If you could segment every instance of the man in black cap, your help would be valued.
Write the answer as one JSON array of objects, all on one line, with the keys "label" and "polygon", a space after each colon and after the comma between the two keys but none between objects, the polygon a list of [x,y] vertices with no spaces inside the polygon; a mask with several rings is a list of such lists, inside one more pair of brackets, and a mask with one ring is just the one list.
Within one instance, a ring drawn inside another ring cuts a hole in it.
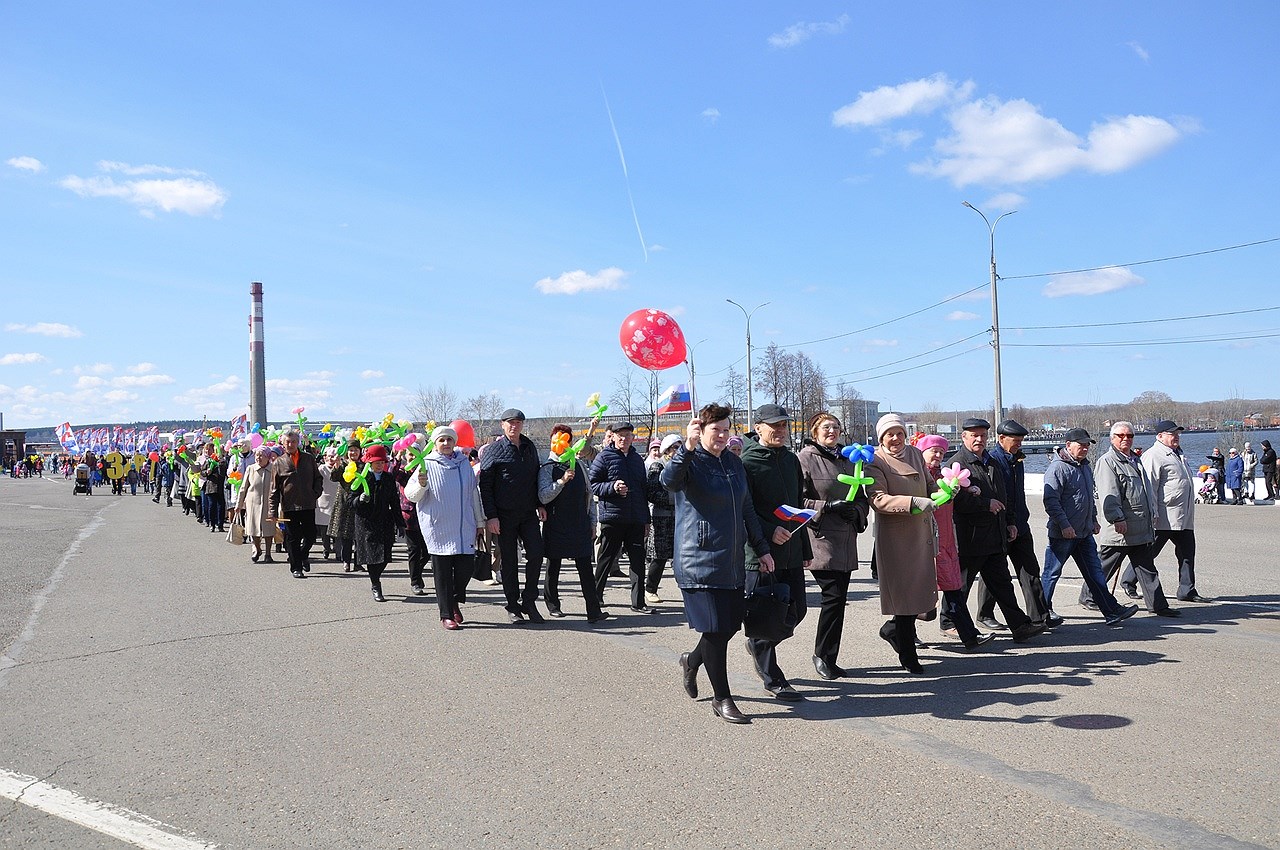
[{"label": "man in black cap", "polygon": [[[1177,596],[1181,601],[1206,602],[1212,601],[1198,594],[1195,581],[1195,560],[1196,544],[1194,530],[1195,484],[1180,447],[1180,433],[1184,429],[1171,420],[1163,420],[1156,424],[1156,441],[1141,457],[1141,465],[1148,475],[1155,498],[1155,538],[1152,553],[1153,561],[1168,542],[1172,541],[1179,568],[1179,583]],[[1137,576],[1131,561],[1121,576],[1120,583],[1131,598],[1137,598]]]},{"label": "man in black cap", "polygon": [[[775,512],[780,506],[803,507],[803,471],[799,460],[789,447],[790,414],[779,404],[764,404],[755,413],[755,432],[746,436],[742,456],[751,500],[765,536],[769,539],[776,581],[789,586],[790,600],[788,623],[793,628],[803,620],[807,610],[805,570],[814,558],[806,525],[796,530],[797,522],[781,520]],[[769,692],[781,701],[796,702],[805,699],[790,683],[778,665],[776,649],[780,641],[747,638],[747,647],[755,663],[756,670]],[[745,594],[750,597],[760,580],[759,558],[748,546]]]},{"label": "man in black cap", "polygon": [[[488,532],[497,536],[501,557],[500,571],[509,619],[513,624],[545,622],[536,606],[543,553],[540,523],[546,515],[536,493],[540,458],[535,444],[522,434],[525,416],[521,410],[510,408],[501,414],[503,436],[487,447],[480,464],[479,486]],[[525,583],[521,591],[518,560],[518,542],[523,544],[526,558]]]},{"label": "man in black cap", "polygon": [[[1154,537],[1156,498],[1146,471],[1132,452],[1134,429],[1131,422],[1120,420],[1110,427],[1111,450],[1104,452],[1094,465],[1094,478],[1101,504],[1103,526],[1098,538],[1100,560],[1108,580],[1115,574],[1126,557],[1131,561],[1148,610],[1158,616],[1175,617],[1181,613],[1170,608],[1153,561],[1152,547]],[[1080,603],[1088,608],[1094,601],[1087,585],[1081,590]]]},{"label": "man in black cap", "polygon": [[[981,418],[969,418],[962,425],[962,446],[953,457],[953,461],[970,472],[970,488],[961,488],[956,493],[953,512],[960,560],[967,587],[980,575],[1001,610],[1016,642],[1025,642],[1045,629],[1045,624],[1035,624],[1017,605],[1006,558],[1009,543],[1016,533],[1016,528],[1008,517],[1005,481],[1002,471],[985,449],[990,423]],[[971,491],[975,486],[978,491],[977,496]]]},{"label": "man in black cap", "polygon": [[[1014,419],[1006,419],[996,427],[997,440],[988,453],[1000,468],[1004,478],[1008,500],[1006,504],[1007,514],[1006,520],[1012,528],[1008,549],[1008,558],[1020,585],[1026,612],[1033,622],[1043,622],[1050,627],[1060,625],[1062,619],[1050,614],[1041,585],[1041,567],[1036,554],[1029,524],[1029,510],[1026,503],[1024,456],[1020,446],[1029,431]],[[989,628],[1002,629],[1002,625],[994,619],[995,600],[981,579],[977,582],[978,590],[978,613],[977,622]]]},{"label": "man in black cap", "polygon": [[643,457],[633,448],[634,428],[632,422],[615,422],[607,428],[604,447],[591,465],[589,479],[592,492],[599,498],[598,513],[600,545],[595,578],[599,599],[603,598],[609,575],[616,568],[623,548],[627,554],[631,584],[631,609],[639,613],[655,613],[645,601],[644,586],[646,559],[645,541],[649,530],[650,512],[647,497],[647,473]]},{"label": "man in black cap", "polygon": [[1108,625],[1117,625],[1138,611],[1137,605],[1122,606],[1110,592],[1100,560],[1095,537],[1100,530],[1092,470],[1088,462],[1089,447],[1095,442],[1084,428],[1073,428],[1065,434],[1065,445],[1051,460],[1044,478],[1043,502],[1047,515],[1048,542],[1042,579],[1045,597],[1051,611],[1054,590],[1067,559],[1073,559]]}]

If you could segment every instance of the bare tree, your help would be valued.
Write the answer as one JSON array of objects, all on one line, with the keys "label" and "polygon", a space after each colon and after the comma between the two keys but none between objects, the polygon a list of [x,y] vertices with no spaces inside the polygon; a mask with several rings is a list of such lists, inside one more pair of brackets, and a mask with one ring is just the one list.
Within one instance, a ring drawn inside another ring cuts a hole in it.
[{"label": "bare tree", "polygon": [[613,380],[612,390],[608,403],[611,410],[628,419],[632,419],[640,412],[644,410],[643,396],[645,391],[645,384],[638,374],[636,369],[629,366],[623,366]]},{"label": "bare tree", "polygon": [[422,423],[433,421],[446,423],[454,419],[458,411],[458,398],[454,392],[448,388],[447,383],[424,388],[421,384],[414,397],[410,402],[408,408],[415,421]]},{"label": "bare tree", "polygon": [[789,357],[775,342],[770,344],[760,359],[756,367],[757,374],[754,389],[763,394],[773,403],[786,406],[790,403],[790,396],[792,387]]},{"label": "bare tree", "polygon": [[740,413],[746,409],[747,387],[745,377],[742,373],[737,371],[734,367],[730,366],[718,388],[721,400],[732,408],[733,412],[731,419],[731,424],[736,424]]},{"label": "bare tree", "polygon": [[555,419],[568,422],[581,417],[580,411],[576,409],[572,401],[563,401],[551,402],[544,405],[542,415],[544,418]]},{"label": "bare tree", "polygon": [[495,392],[479,394],[468,399],[462,404],[462,413],[470,420],[476,432],[481,439],[496,422],[504,407],[503,401]]},{"label": "bare tree", "polygon": [[1129,403],[1129,416],[1135,427],[1141,430],[1149,427],[1160,420],[1171,416],[1174,400],[1166,393],[1159,391],[1149,390],[1140,394]]},{"label": "bare tree", "polygon": [[787,357],[789,375],[792,386],[793,415],[796,415],[801,427],[805,426],[814,415],[825,409],[827,404],[826,379],[824,370],[804,352],[797,352]]}]

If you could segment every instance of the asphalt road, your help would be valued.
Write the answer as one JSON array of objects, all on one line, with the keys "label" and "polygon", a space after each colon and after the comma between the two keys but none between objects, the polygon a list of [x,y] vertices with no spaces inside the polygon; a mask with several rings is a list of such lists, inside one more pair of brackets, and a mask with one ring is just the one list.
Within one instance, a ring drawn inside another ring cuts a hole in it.
[{"label": "asphalt road", "polygon": [[[1141,614],[1114,630],[1073,603],[1079,580],[1070,566],[1056,605],[1067,624],[1021,647],[1002,637],[988,652],[965,654],[923,623],[925,676],[905,675],[876,631],[882,617],[868,571],[855,573],[841,662],[854,677],[825,683],[811,671],[814,610],[780,652],[780,662],[809,700],[793,707],[773,701],[755,678],[739,638],[731,648],[730,671],[740,707],[754,718],[751,726],[728,726],[682,693],[675,658],[695,642],[675,603],[653,616],[631,614],[620,584],[606,598],[616,619],[588,627],[567,574],[566,620],[542,626],[508,627],[497,590],[474,586],[463,632],[443,632],[431,597],[410,598],[402,562],[384,580],[390,602],[372,603],[366,579],[320,563],[305,582],[290,578],[284,565],[251,565],[247,553],[144,497],[74,496],[62,481],[3,479],[0,489],[0,768],[157,820],[176,835],[228,848],[611,847],[766,847],[1201,848],[1280,847],[1280,563],[1280,511],[1273,507],[1204,506],[1198,515],[1200,592],[1218,599],[1171,620]],[[120,848],[124,843],[24,803],[0,800],[0,847]],[[1175,577],[1170,553],[1161,558],[1166,588]],[[679,599],[669,577],[662,594]]]}]

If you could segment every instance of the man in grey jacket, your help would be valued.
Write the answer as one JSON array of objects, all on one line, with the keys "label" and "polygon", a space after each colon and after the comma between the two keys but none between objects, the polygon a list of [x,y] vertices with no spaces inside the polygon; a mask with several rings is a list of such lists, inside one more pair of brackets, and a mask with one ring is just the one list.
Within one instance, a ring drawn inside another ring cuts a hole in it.
[{"label": "man in grey jacket", "polygon": [[[1180,432],[1184,429],[1171,420],[1164,420],[1156,424],[1157,440],[1142,456],[1141,463],[1151,483],[1156,503],[1154,543],[1152,554],[1153,561],[1168,542],[1172,542],[1179,567],[1179,583],[1177,597],[1182,601],[1201,602],[1212,601],[1199,595],[1196,589],[1194,564],[1196,549],[1194,529],[1195,484],[1180,448]],[[1121,576],[1121,583],[1131,597],[1136,598],[1136,575],[1131,564]]]},{"label": "man in grey jacket", "polygon": [[[1122,420],[1113,424],[1110,431],[1112,448],[1101,456],[1095,464],[1094,476],[1102,506],[1102,516],[1107,525],[1099,536],[1101,562],[1108,579],[1115,575],[1126,556],[1132,563],[1148,610],[1157,615],[1169,617],[1179,616],[1180,612],[1170,608],[1154,565],[1153,553],[1156,501],[1149,479],[1139,460],[1132,453],[1134,429],[1131,423]],[[1081,590],[1080,603],[1086,606],[1094,602],[1087,586]]]},{"label": "man in grey jacket", "polygon": [[1095,536],[1100,530],[1094,496],[1094,480],[1088,461],[1089,447],[1095,442],[1084,428],[1075,428],[1067,432],[1065,446],[1051,462],[1045,474],[1043,500],[1048,518],[1048,541],[1042,578],[1043,593],[1052,613],[1053,592],[1066,560],[1070,558],[1074,560],[1108,625],[1117,624],[1137,612],[1137,605],[1122,606],[1108,589],[1099,557]]}]

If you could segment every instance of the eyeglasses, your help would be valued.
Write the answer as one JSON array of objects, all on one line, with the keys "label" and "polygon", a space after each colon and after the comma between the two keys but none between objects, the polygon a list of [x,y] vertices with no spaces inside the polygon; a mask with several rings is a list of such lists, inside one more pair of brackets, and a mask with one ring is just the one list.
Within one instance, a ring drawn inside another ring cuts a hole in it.
[{"label": "eyeglasses", "polygon": [[1134,439],[1134,434],[1130,433],[1118,433],[1111,436],[1122,439]]}]

